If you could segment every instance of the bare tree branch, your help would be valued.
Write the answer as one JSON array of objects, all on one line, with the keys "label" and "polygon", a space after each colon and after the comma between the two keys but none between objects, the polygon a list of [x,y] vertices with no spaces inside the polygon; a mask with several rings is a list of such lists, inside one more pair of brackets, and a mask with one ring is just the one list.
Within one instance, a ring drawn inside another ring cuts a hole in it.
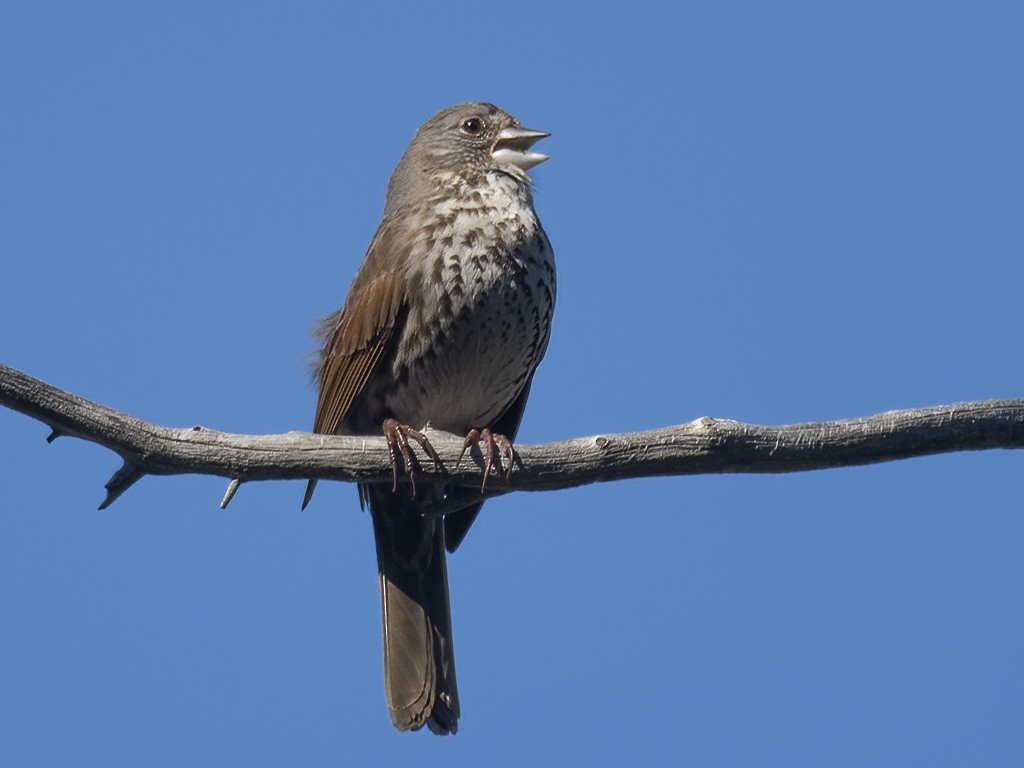
[{"label": "bare tree branch", "polygon": [[[861,418],[780,426],[763,426],[705,417],[681,425],[640,432],[600,435],[535,445],[516,445],[517,465],[509,480],[494,476],[483,494],[488,497],[516,490],[550,490],[625,478],[716,473],[780,473],[873,463],[953,451],[1024,447],[1024,399],[1005,399],[894,411]],[[119,454],[125,463],[106,484],[105,508],[143,475],[210,474],[232,480],[221,506],[226,506],[241,482],[315,477],[356,482],[391,482],[391,467],[384,437],[327,436],[295,431],[278,435],[238,435],[196,427],[176,429],[155,425],[64,391],[0,364],[0,404],[44,422],[53,429],[48,441],[64,434],[95,442]],[[429,430],[430,441],[445,460],[444,471],[424,460],[417,471],[425,478],[441,477],[452,486],[479,487],[484,457],[474,450],[471,461],[455,466],[464,437]],[[439,502],[436,513],[452,511]]]}]

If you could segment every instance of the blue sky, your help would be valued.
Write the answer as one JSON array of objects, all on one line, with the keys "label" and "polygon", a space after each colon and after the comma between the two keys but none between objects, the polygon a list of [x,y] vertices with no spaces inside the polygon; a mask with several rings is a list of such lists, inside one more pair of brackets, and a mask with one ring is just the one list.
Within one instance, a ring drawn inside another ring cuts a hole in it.
[{"label": "blue sky", "polygon": [[[558,256],[559,294],[553,337],[519,435],[523,443],[667,425],[707,415],[764,423],[842,418],[907,407],[1023,395],[1024,155],[1024,12],[1018,3],[823,3],[391,5],[385,4],[9,3],[0,14],[0,360],[61,387],[161,424],[263,434],[309,428],[315,403],[305,368],[314,319],[338,307],[379,218],[388,175],[417,125],[439,107],[469,99],[491,100],[552,135],[543,145],[553,159],[535,171],[537,206]],[[372,531],[352,488],[328,482],[300,515],[301,482],[244,485],[226,513],[216,507],[226,484],[210,477],[145,478],[106,512],[95,511],[117,458],[80,440],[45,444],[45,426],[0,409],[0,749],[9,765],[334,765],[413,760],[459,765],[678,763],[697,765],[1018,765],[1024,757],[1024,568],[1020,454],[1000,450],[798,475],[664,478],[507,497],[491,503],[449,566],[463,721],[455,739],[392,732],[384,704]]]}]

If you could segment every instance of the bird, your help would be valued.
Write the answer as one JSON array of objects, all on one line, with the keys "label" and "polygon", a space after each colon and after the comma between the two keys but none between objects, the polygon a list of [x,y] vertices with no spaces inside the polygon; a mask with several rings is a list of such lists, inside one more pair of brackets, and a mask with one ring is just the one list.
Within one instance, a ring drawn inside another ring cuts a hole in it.
[{"label": "bird", "polygon": [[[436,734],[456,733],[461,712],[455,673],[446,555],[460,545],[481,507],[480,492],[471,488],[417,488],[396,480],[399,462],[414,481],[410,440],[437,458],[422,431],[426,427],[466,436],[464,451],[482,442],[485,483],[494,458],[511,472],[515,438],[536,369],[548,346],[556,292],[556,272],[551,244],[535,212],[530,169],[549,158],[531,148],[550,133],[525,128],[511,114],[488,102],[467,102],[439,110],[420,126],[390,176],[382,218],[340,309],[323,319],[318,331],[322,344],[316,374],[318,393],[313,432],[327,434],[386,436],[396,482],[359,486],[360,505],[368,505],[375,538],[382,609],[385,692],[391,722],[399,732],[427,727]],[[442,497],[458,510],[441,518],[423,513],[428,499]],[[303,507],[309,502],[316,480],[309,480]]]}]

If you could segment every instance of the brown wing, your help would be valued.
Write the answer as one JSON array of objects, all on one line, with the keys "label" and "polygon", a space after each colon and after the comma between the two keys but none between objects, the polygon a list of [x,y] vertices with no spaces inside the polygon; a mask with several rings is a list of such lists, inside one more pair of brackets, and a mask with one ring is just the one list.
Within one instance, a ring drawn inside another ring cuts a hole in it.
[{"label": "brown wing", "polygon": [[333,434],[341,427],[353,402],[365,386],[393,334],[395,323],[403,303],[404,286],[397,273],[392,271],[377,276],[361,286],[353,286],[353,291],[343,308],[325,320],[324,327],[327,338],[318,371],[319,387],[318,400],[313,431],[318,433]]},{"label": "brown wing", "polygon": [[[386,229],[377,232],[343,307],[325,319],[320,328],[320,334],[326,339],[317,373],[319,388],[313,432],[332,435],[341,428],[353,403],[366,385],[394,334],[396,323],[405,302],[405,282],[399,269],[394,267],[394,255],[388,253],[389,239]],[[311,497],[316,481],[310,480],[303,502],[303,509]]]}]

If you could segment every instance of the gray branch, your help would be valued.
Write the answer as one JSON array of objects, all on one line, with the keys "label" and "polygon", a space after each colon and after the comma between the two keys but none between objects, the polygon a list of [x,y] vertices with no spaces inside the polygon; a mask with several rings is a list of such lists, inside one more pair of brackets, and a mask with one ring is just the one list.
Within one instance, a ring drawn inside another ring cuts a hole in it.
[{"label": "gray branch", "polygon": [[[492,476],[482,494],[489,497],[517,490],[550,490],[627,478],[718,473],[781,473],[874,463],[954,451],[1024,447],[1024,399],[1003,399],[903,410],[844,420],[768,426],[704,417],[680,425],[639,432],[600,435],[533,445],[517,445],[515,467],[507,480],[502,472]],[[241,481],[318,478],[357,482],[392,483],[392,467],[384,437],[340,437],[295,431],[277,435],[244,435],[219,432],[202,427],[172,428],[155,425],[56,388],[0,364],[0,404],[50,425],[50,441],[64,434],[95,442],[119,454],[125,462],[108,483],[103,508],[144,475],[203,474],[222,476],[232,481],[222,504],[228,503]],[[480,487],[483,456],[476,446],[457,467],[464,437],[428,430],[430,441],[443,459],[443,468],[423,459],[416,474],[423,481],[440,477],[450,486]],[[452,511],[437,503],[436,513]]]}]

